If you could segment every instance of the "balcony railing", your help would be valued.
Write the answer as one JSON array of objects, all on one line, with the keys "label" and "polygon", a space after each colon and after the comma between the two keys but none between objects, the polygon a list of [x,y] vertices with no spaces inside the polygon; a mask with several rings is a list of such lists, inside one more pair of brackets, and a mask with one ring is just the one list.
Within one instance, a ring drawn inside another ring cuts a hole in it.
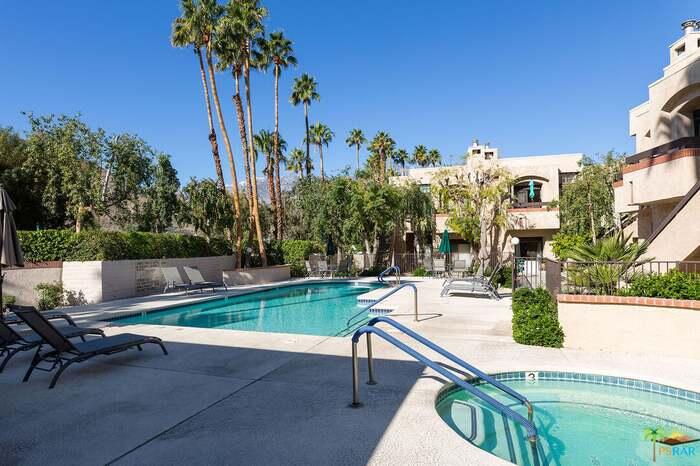
[{"label": "balcony railing", "polygon": [[548,202],[516,202],[518,201],[514,202],[511,208],[515,209],[528,208],[543,208],[547,207],[552,203]]},{"label": "balcony railing", "polygon": [[676,150],[694,148],[700,148],[700,137],[692,137],[684,137],[658,146],[626,158],[625,162],[627,165],[637,163],[646,158],[651,158],[671,152]]}]

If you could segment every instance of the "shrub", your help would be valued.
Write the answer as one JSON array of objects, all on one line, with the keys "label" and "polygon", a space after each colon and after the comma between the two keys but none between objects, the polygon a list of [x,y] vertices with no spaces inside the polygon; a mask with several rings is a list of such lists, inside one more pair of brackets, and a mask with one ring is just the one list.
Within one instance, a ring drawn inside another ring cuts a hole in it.
[{"label": "shrub", "polygon": [[165,233],[161,234],[142,232],[122,232],[95,230],[89,230],[79,233],[69,230],[43,230],[39,231],[19,231],[19,238],[24,252],[25,260],[34,262],[47,261],[77,261],[172,258],[183,257],[199,257],[232,254],[229,244],[224,239],[213,239],[208,243],[205,238],[198,236]]},{"label": "shrub", "polygon": [[620,290],[620,295],[644,297],[653,297],[679,299],[700,300],[700,274],[692,273],[687,273],[677,270],[672,270],[665,274],[639,274],[632,278],[629,283],[627,288]]},{"label": "shrub", "polygon": [[559,348],[563,346],[564,334],[558,320],[557,304],[547,290],[539,288],[538,289],[520,288],[513,293],[512,305],[513,315],[512,322],[514,341],[523,344]]},{"label": "shrub", "polygon": [[[494,284],[498,287],[512,288],[512,267],[508,265],[504,265],[497,274],[494,278]],[[491,267],[487,267],[484,273],[485,277],[490,277],[493,270]]]},{"label": "shrub", "polygon": [[424,266],[419,266],[415,268],[412,275],[418,277],[424,277],[428,275],[428,273]]},{"label": "shrub", "polygon": [[315,241],[303,240],[281,240],[283,241],[274,240],[268,246],[268,261],[270,265],[289,264],[291,269],[291,275],[294,277],[301,277],[306,275],[305,260],[308,260],[309,255],[316,253],[321,253],[323,250],[323,245]]},{"label": "shrub", "polygon": [[383,271],[384,271],[386,267],[380,266],[375,265],[368,269],[362,271],[359,275],[363,277],[372,277],[377,276]]},{"label": "shrub", "polygon": [[3,309],[7,307],[7,306],[11,306],[15,304],[16,302],[16,297],[12,295],[3,294],[2,299],[2,305]]},{"label": "shrub", "polygon": [[35,290],[37,291],[39,299],[37,306],[40,311],[54,309],[63,306],[65,303],[63,286],[61,282],[55,282],[53,283],[40,283],[36,285]]},{"label": "shrub", "polygon": [[552,251],[559,260],[566,260],[570,258],[570,252],[574,249],[586,245],[589,241],[586,236],[581,235],[558,233],[553,236],[552,245]]}]

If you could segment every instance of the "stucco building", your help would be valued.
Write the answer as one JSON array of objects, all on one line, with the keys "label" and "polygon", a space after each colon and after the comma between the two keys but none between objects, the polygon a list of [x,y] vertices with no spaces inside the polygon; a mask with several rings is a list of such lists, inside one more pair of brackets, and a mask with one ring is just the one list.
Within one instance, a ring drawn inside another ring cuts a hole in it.
[{"label": "stucco building", "polygon": [[622,225],[636,239],[649,241],[649,255],[659,260],[700,260],[700,157],[700,22],[692,20],[682,22],[683,36],[669,46],[670,63],[663,70],[663,76],[649,85],[649,100],[629,110],[630,135],[635,138],[636,154],[626,159],[622,179],[615,182],[615,207]]},{"label": "stucco building", "polygon": [[[512,208],[508,210],[508,226],[496,242],[497,254],[506,256],[514,252],[517,256],[530,257],[554,257],[551,250],[551,243],[553,235],[560,230],[559,209],[552,205],[553,201],[558,200],[563,186],[572,180],[580,168],[581,153],[519,157],[501,157],[499,149],[475,140],[469,147],[465,165],[446,167],[466,176],[476,171],[476,167],[486,164],[496,164],[507,170],[515,180],[512,192]],[[436,215],[436,246],[440,240],[440,236],[446,228],[449,233],[453,259],[463,259],[470,263],[475,259],[472,246],[446,224],[450,213],[438,211]],[[393,181],[398,183],[410,180],[419,183],[425,191],[430,190],[432,183],[441,182],[436,177],[446,171],[445,167],[429,168],[414,168],[406,170],[402,176],[394,177]],[[405,238],[405,251],[411,252],[413,239],[410,231]],[[517,236],[520,241],[513,252],[510,239]]]}]

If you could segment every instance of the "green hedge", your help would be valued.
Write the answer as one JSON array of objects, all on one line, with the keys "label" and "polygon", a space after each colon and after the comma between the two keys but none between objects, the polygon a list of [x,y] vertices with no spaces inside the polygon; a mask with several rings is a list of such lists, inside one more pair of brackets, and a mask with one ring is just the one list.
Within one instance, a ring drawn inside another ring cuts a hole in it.
[{"label": "green hedge", "polygon": [[324,249],[322,244],[314,241],[304,240],[287,240],[279,241],[275,240],[268,244],[268,261],[270,265],[290,264],[291,268],[291,275],[294,277],[302,277],[306,275],[306,270],[304,261],[308,259],[309,255],[315,253],[322,253]]},{"label": "green hedge", "polygon": [[563,346],[564,334],[558,320],[557,303],[547,290],[539,288],[538,289],[520,288],[513,293],[512,304],[513,316],[512,321],[513,337],[516,342],[523,344],[559,348]]},{"label": "green hedge", "polygon": [[81,261],[104,260],[147,259],[214,256],[232,254],[228,244],[222,240],[213,240],[209,243],[203,238],[198,236],[175,234],[162,234],[139,232],[120,232],[93,230],[76,233],[70,230],[41,230],[39,231],[20,231],[18,235],[23,249],[25,260],[34,262],[47,261]]},{"label": "green hedge", "polygon": [[634,277],[629,283],[627,288],[620,290],[619,294],[627,296],[650,297],[696,300],[700,300],[700,274],[694,273],[686,273],[676,270],[672,270],[665,274],[641,274]]}]

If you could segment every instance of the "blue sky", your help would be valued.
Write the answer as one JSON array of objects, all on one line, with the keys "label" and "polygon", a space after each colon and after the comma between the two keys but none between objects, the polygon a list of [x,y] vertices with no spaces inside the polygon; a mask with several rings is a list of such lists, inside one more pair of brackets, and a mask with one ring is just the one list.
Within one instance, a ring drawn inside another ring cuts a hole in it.
[{"label": "blue sky", "polygon": [[[628,153],[634,150],[628,131],[627,110],[647,99],[647,84],[659,78],[668,59],[667,46],[681,35],[680,21],[700,15],[695,0],[621,1],[396,1],[266,0],[271,15],[267,22],[268,30],[282,29],[293,41],[300,67],[286,71],[281,82],[281,133],[291,147],[303,145],[303,111],[287,103],[293,77],[307,71],[317,79],[322,100],[311,107],[311,122],[324,121],[336,134],[326,156],[328,170],[335,172],[354,161],[354,152],[343,143],[350,128],[361,127],[370,137],[379,130],[388,131],[400,146],[411,150],[417,143],[440,149],[445,159],[458,159],[474,136],[500,148],[505,156],[582,152],[591,155],[613,149]],[[176,0],[35,2],[2,0],[0,71],[0,125],[26,130],[26,120],[19,112],[52,113],[81,113],[89,123],[112,132],[135,132],[157,148],[172,155],[181,178],[214,176],[197,63],[192,53],[169,46],[170,24],[180,11]],[[253,99],[256,130],[273,126],[272,75],[253,75]],[[219,89],[239,167],[242,171],[229,76],[219,74]]]}]

